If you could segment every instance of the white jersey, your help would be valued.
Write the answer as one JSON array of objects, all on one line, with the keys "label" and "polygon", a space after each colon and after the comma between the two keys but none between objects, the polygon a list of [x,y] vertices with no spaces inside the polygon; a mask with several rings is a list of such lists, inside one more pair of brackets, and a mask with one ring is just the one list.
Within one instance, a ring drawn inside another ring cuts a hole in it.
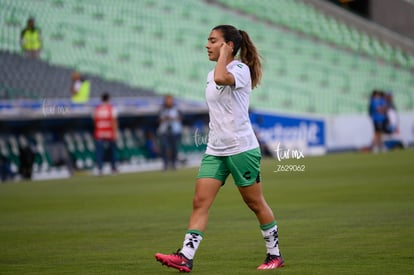
[{"label": "white jersey", "polygon": [[214,81],[214,70],[210,71],[207,78],[206,96],[206,100],[209,111],[209,137],[206,152],[206,154],[218,156],[225,156],[234,155],[252,149],[259,147],[259,145],[251,124],[248,112],[249,108],[251,88],[251,82],[250,71],[247,65],[236,60],[227,65],[227,71],[234,76],[235,82],[235,86],[223,86],[217,85]]}]

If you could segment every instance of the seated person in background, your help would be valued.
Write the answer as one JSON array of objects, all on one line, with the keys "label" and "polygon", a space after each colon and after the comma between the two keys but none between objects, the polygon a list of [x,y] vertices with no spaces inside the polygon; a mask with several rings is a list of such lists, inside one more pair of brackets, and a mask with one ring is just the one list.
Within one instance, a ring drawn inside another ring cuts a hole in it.
[{"label": "seated person in background", "polygon": [[73,103],[80,103],[78,104],[86,103],[88,102],[90,93],[90,81],[82,77],[80,73],[75,71],[72,75],[72,81],[70,89],[71,91],[72,98],[71,98]]}]

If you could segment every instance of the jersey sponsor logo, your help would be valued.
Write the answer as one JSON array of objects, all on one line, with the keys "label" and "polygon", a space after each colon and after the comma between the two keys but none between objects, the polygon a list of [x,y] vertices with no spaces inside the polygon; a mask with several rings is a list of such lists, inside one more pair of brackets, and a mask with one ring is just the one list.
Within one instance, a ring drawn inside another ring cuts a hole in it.
[{"label": "jersey sponsor logo", "polygon": [[243,68],[243,64],[237,64],[236,66],[240,68]]}]

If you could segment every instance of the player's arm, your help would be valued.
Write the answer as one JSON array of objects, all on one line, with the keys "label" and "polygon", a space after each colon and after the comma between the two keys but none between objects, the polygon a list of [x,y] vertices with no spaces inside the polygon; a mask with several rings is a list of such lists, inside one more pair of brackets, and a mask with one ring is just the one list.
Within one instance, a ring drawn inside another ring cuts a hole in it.
[{"label": "player's arm", "polygon": [[233,51],[232,42],[228,43],[230,44],[223,43],[220,49],[220,54],[218,59],[217,62],[214,73],[214,80],[216,84],[221,85],[227,85],[234,86],[235,84],[235,80],[233,74],[229,73],[226,68],[228,63],[233,59],[232,53]]}]

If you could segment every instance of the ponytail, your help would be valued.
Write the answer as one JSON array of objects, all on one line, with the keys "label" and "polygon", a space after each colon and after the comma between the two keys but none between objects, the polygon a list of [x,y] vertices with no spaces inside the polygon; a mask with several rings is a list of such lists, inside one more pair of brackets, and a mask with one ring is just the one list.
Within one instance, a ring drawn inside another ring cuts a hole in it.
[{"label": "ponytail", "polygon": [[226,42],[232,41],[234,43],[233,56],[236,56],[240,49],[240,60],[248,66],[250,70],[251,79],[252,83],[252,89],[259,85],[261,80],[262,74],[262,66],[260,58],[261,58],[255,46],[246,32],[242,30],[237,30],[234,26],[230,25],[219,25],[212,29],[215,30],[220,30],[223,34],[223,36]]},{"label": "ponytail", "polygon": [[238,31],[242,37],[240,48],[240,60],[248,66],[250,70],[251,79],[252,83],[252,89],[259,85],[261,80],[262,74],[262,69],[261,58],[255,46],[246,31],[240,30]]}]

